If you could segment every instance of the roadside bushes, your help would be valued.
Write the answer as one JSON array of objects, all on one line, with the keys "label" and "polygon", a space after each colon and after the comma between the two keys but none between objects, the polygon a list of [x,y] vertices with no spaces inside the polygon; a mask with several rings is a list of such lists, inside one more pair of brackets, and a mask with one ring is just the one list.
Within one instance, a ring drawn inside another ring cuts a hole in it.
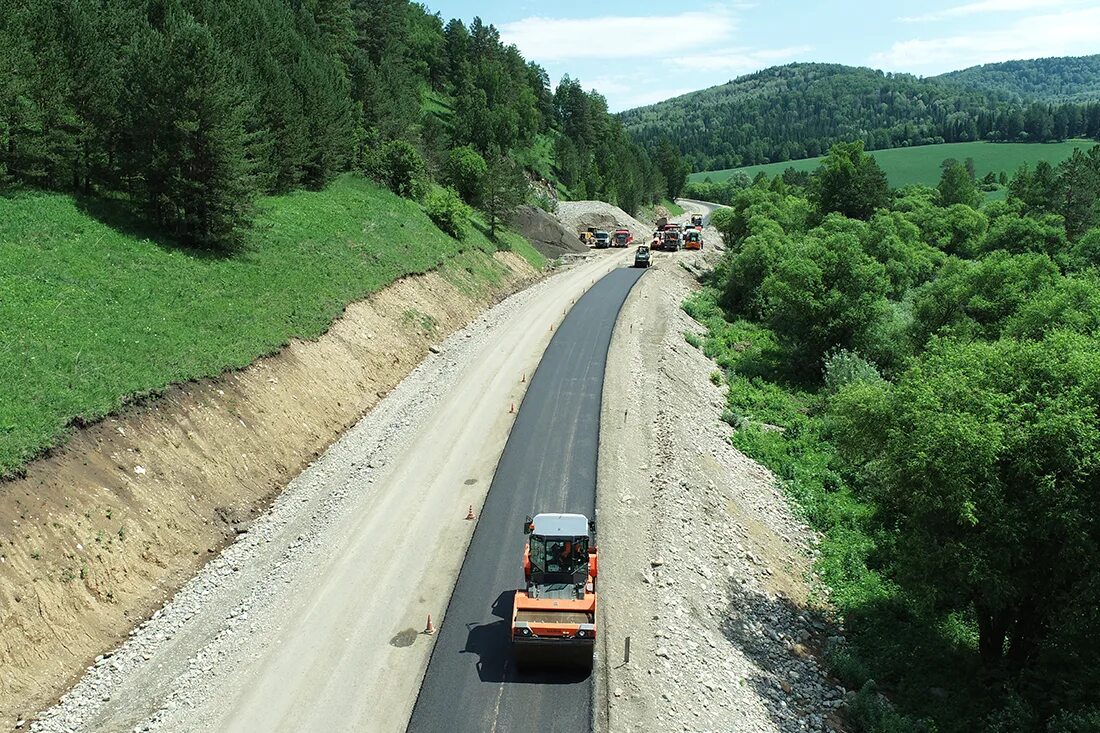
[{"label": "roadside bushes", "polygon": [[[731,443],[772,470],[809,523],[823,534],[815,566],[831,605],[845,618],[847,643],[830,651],[835,673],[860,692],[849,699],[848,720],[862,733],[934,731],[953,733],[1076,733],[1098,729],[1100,670],[1092,650],[1100,648],[1100,369],[1100,229],[1068,237],[1064,215],[1015,198],[976,209],[963,203],[943,206],[940,193],[927,187],[906,187],[890,206],[861,211],[862,220],[820,210],[805,218],[808,201],[762,179],[735,195],[734,206],[716,218],[730,246],[704,289],[683,306],[709,329],[702,348],[720,365],[728,387],[724,420],[734,428]],[[840,160],[841,178],[859,176]]]}]

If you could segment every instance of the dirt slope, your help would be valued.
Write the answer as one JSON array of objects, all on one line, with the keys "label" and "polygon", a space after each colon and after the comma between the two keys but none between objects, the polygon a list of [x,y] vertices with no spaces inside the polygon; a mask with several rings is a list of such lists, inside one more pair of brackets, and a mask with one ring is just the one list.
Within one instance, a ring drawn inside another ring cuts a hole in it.
[{"label": "dirt slope", "polygon": [[240,533],[282,487],[409,373],[436,341],[465,324],[487,306],[537,276],[518,255],[503,253],[481,264],[499,280],[496,286],[457,267],[402,280],[362,302],[352,304],[324,337],[312,342],[293,342],[278,354],[216,380],[174,388],[166,396],[79,432],[65,448],[29,467],[26,478],[0,485],[0,661],[0,725],[9,725],[52,702],[95,656],[119,643],[134,623],[150,614],[221,547]]},{"label": "dirt slope", "polygon": [[510,222],[510,226],[524,235],[540,253],[552,260],[570,254],[588,253],[588,247],[579,241],[577,234],[566,229],[556,217],[540,209],[530,206],[521,206]]},{"label": "dirt slope", "polygon": [[637,243],[648,242],[652,231],[652,226],[635,219],[616,206],[598,201],[577,201],[569,202],[561,201],[558,207],[557,215],[565,228],[571,232],[579,232],[591,227],[608,231],[613,231],[621,227],[629,229],[633,235]]}]

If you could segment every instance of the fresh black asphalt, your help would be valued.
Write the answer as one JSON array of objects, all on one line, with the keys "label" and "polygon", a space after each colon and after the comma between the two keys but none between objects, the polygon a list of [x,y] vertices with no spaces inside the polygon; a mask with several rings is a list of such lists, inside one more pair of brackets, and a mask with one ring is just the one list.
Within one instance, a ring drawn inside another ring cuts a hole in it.
[{"label": "fresh black asphalt", "polygon": [[615,321],[629,292],[645,270],[621,267],[596,282],[571,310],[554,335],[529,385],[500,460],[453,593],[407,730],[411,733],[483,733],[528,730],[546,733],[579,733],[591,730],[592,686],[588,672],[546,671],[535,676],[518,674],[511,656],[509,636],[513,590],[522,586],[523,519],[540,512],[571,512],[594,516],[601,399],[607,353]]}]

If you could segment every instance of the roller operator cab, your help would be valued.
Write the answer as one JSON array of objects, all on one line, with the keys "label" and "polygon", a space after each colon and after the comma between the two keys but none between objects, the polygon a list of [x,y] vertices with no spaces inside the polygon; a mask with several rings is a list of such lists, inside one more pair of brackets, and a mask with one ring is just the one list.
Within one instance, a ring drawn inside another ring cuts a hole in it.
[{"label": "roller operator cab", "polygon": [[700,228],[703,227],[704,220],[704,216],[701,214],[691,214],[691,226]]},{"label": "roller operator cab", "polygon": [[703,241],[702,234],[696,230],[689,230],[684,236],[684,249],[691,250],[701,250],[703,246]]},{"label": "roller operator cab", "polygon": [[634,267],[641,267],[648,268],[651,263],[651,257],[650,248],[645,245],[640,245],[636,251],[634,261]]},{"label": "roller operator cab", "polygon": [[595,585],[598,566],[593,524],[582,514],[540,514],[525,519],[524,530],[528,537],[524,554],[525,588],[515,591],[511,629],[515,659],[521,666],[540,665],[577,665],[591,669],[596,635],[596,596]]}]

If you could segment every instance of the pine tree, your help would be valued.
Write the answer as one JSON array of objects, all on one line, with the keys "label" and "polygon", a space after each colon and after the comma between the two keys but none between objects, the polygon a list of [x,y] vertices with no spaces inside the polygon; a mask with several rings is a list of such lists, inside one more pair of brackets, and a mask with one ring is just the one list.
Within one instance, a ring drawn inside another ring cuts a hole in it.
[{"label": "pine tree", "polygon": [[526,200],[529,184],[521,169],[510,158],[498,153],[487,160],[487,171],[484,179],[485,183],[478,206],[487,216],[490,229],[490,236],[495,237],[498,228],[509,219],[519,206]]}]

